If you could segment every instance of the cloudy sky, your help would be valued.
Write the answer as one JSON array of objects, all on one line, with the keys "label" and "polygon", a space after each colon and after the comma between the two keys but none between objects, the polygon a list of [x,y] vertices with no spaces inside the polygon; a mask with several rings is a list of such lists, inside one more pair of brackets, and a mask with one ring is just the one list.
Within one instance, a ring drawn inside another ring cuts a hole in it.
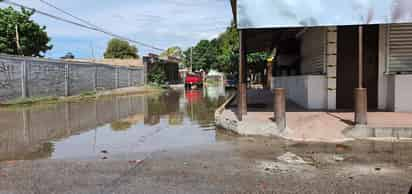
[{"label": "cloudy sky", "polygon": [[[164,48],[175,46],[186,48],[194,44],[201,39],[210,39],[215,37],[229,25],[232,18],[230,4],[229,0],[46,0],[54,5],[103,28],[114,33],[147,43],[151,44],[157,47]],[[91,58],[94,49],[95,57],[102,57],[107,43],[110,38],[106,35],[61,22],[41,15],[36,14],[33,19],[42,25],[47,26],[47,31],[52,39],[53,49],[47,53],[47,57],[57,58],[62,56],[67,52],[72,52],[78,58]],[[69,18],[56,10],[40,2],[40,0],[11,0],[17,3],[23,4],[55,15],[63,16]],[[151,52],[159,52],[137,45],[139,49],[139,54],[142,55]],[[1,7],[6,6],[2,3]]]}]

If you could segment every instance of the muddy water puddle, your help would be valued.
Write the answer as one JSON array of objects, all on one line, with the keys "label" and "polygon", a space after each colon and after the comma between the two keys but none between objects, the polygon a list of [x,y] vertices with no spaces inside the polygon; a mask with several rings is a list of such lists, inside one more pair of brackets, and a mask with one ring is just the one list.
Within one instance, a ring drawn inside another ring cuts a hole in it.
[{"label": "muddy water puddle", "polygon": [[[157,95],[121,96],[115,96],[80,102],[64,103],[8,109],[0,109],[0,161],[17,160],[60,159],[110,159],[114,156],[173,150],[194,150],[207,147],[217,147],[221,149],[227,149],[228,154],[236,153],[240,154],[241,158],[266,161],[276,161],[279,156],[289,152],[295,154],[314,165],[321,166],[331,164],[350,163],[363,164],[388,163],[412,168],[412,142],[390,142],[358,141],[339,144],[313,143],[300,143],[271,138],[247,137],[240,137],[220,129],[216,130],[214,119],[214,111],[233,93],[220,88],[209,88],[202,90],[180,91],[172,90]],[[221,143],[229,146],[225,148],[221,147]]]},{"label": "muddy water puddle", "polygon": [[100,157],[105,154],[120,154],[138,152],[149,152],[166,149],[212,144],[216,141],[214,118],[214,110],[223,103],[228,96],[228,92],[221,88],[209,88],[204,90],[180,91],[172,90],[156,95],[130,96],[120,96],[106,97],[91,101],[64,103],[9,109],[0,109],[0,161],[11,160],[58,159],[68,159]]}]

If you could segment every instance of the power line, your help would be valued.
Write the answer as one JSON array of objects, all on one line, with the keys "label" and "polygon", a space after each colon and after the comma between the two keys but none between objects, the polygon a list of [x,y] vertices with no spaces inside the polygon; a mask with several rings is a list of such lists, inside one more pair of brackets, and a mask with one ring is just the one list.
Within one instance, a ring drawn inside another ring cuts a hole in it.
[{"label": "power line", "polygon": [[46,5],[55,9],[67,15],[84,23],[90,26],[97,28],[99,28],[98,26],[86,20],[76,16],[70,13],[69,12],[62,9],[44,0],[38,0],[41,2]]},{"label": "power line", "polygon": [[95,31],[100,32],[113,37],[128,41],[154,50],[161,51],[165,51],[165,49],[162,49],[146,43],[140,42],[142,41],[133,40],[129,38],[119,35],[113,33],[100,28],[100,27],[94,25],[92,26],[86,25],[57,16],[41,11],[35,9],[24,5],[13,2],[9,0],[2,0],[4,1],[0,1],[1,2],[6,4],[15,6],[23,8],[29,10],[34,11],[34,12],[54,19],[84,28]]}]

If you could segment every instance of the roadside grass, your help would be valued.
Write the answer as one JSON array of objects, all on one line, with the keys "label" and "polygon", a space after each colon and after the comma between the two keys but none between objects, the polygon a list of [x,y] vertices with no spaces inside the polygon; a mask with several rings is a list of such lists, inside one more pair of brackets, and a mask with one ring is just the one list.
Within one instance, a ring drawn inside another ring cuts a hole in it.
[{"label": "roadside grass", "polygon": [[[97,99],[98,98],[107,96],[126,95],[130,93],[130,92],[127,92],[123,94],[121,92],[119,93],[115,91],[103,91],[99,92],[93,91],[86,91],[88,92],[83,92],[77,95],[65,97],[65,96],[60,97],[54,96],[39,97],[19,98],[16,99],[3,102],[0,102],[0,107],[10,107],[10,108],[27,106],[45,104],[53,104],[63,102],[77,102],[81,101]],[[138,93],[146,93],[159,92],[163,91],[164,88],[157,86],[149,85],[144,87],[142,91],[138,91]]]},{"label": "roadside grass", "polygon": [[97,92],[91,91],[93,92],[84,92],[80,94],[75,96],[63,97],[52,96],[40,97],[19,98],[16,99],[3,102],[0,103],[0,106],[4,107],[21,106],[27,106],[39,104],[52,104],[60,102],[69,102],[76,101],[85,100],[98,97],[97,96]]},{"label": "roadside grass", "polygon": [[110,124],[112,125],[110,125],[113,131],[117,131],[118,132],[123,131],[127,131],[132,125],[132,123],[125,121],[116,121],[112,123]]},{"label": "roadside grass", "polygon": [[97,92],[95,91],[87,91],[89,92],[84,92],[79,95],[79,96],[83,97],[96,96],[97,94]]},{"label": "roadside grass", "polygon": [[44,103],[54,103],[58,101],[59,99],[59,97],[49,96],[47,97],[37,97],[23,98],[19,98],[12,100],[11,100],[4,102],[1,103],[1,106],[15,106],[20,105],[24,106],[27,105],[31,105],[43,102]]},{"label": "roadside grass", "polygon": [[154,82],[150,83],[146,86],[146,88],[151,89],[164,89],[169,87],[165,84],[153,83]]}]

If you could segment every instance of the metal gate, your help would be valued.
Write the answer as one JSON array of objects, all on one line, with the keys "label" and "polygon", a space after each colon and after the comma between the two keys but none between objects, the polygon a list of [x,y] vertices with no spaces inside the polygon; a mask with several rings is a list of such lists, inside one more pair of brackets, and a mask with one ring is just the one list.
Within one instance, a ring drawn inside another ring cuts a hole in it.
[{"label": "metal gate", "polygon": [[388,26],[388,54],[389,52],[388,61],[388,65],[387,70],[389,73],[412,72],[412,24],[393,24]]}]

